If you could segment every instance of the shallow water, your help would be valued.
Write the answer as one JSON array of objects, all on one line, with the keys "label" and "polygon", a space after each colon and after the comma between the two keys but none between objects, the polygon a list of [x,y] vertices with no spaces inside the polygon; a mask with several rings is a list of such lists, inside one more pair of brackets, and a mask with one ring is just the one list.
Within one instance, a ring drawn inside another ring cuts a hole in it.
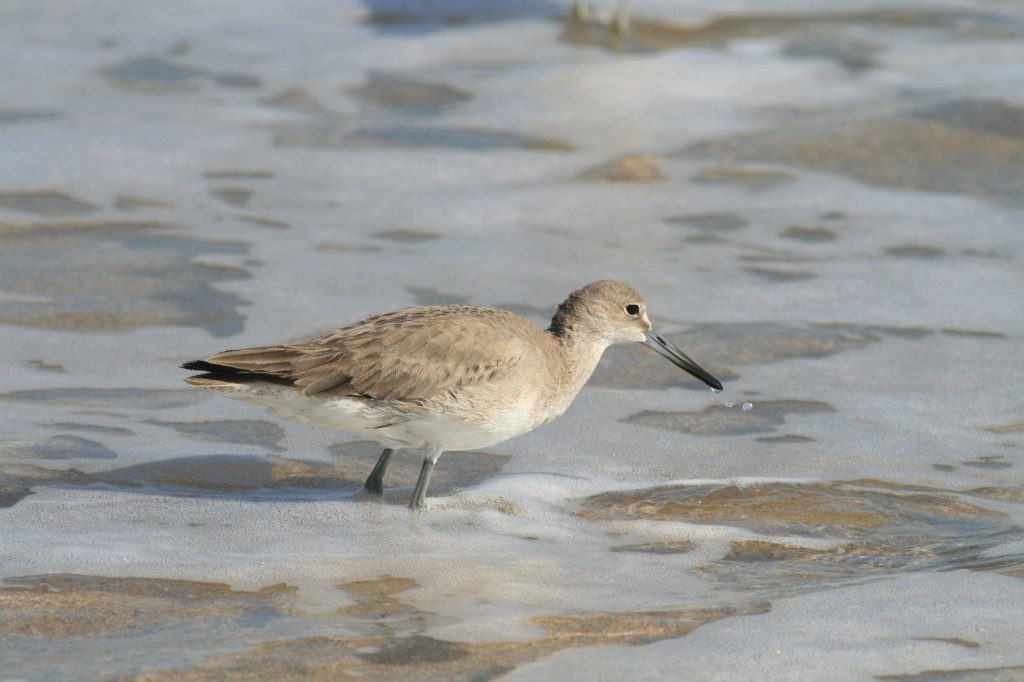
[{"label": "shallow water", "polygon": [[[1017,5],[963,0],[928,5],[800,2],[741,3],[718,15],[708,3],[638,0],[628,36],[607,31],[611,2],[584,25],[557,2],[174,3],[7,2],[0,9],[0,357],[0,660],[9,679],[531,679],[718,679],[1017,679],[1024,676],[1024,436],[1022,340],[1024,14]],[[400,453],[379,503],[359,491],[380,450],[356,435],[311,430],[184,386],[179,364],[220,350],[302,338],[389,308],[464,302],[508,308],[543,326],[569,290],[607,276],[641,289],[658,328],[726,384],[718,396],[642,347],[612,347],[570,411],[551,425],[482,453],[446,453],[438,463],[426,513],[407,511],[419,457]]]}]

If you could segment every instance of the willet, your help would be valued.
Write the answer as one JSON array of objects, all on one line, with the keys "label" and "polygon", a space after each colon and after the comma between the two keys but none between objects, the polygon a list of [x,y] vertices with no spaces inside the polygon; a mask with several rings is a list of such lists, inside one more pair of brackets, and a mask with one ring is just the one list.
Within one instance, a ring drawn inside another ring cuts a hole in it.
[{"label": "willet", "polygon": [[433,468],[441,452],[484,448],[525,433],[563,414],[591,375],[605,349],[612,344],[639,341],[719,392],[722,384],[651,327],[643,299],[631,286],[605,279],[576,290],[558,307],[547,331],[513,313],[497,309],[459,305],[413,307],[377,315],[319,337],[297,343],[227,351],[182,365],[184,369],[205,372],[185,379],[191,385],[214,390],[227,397],[262,404],[279,417],[315,426],[363,433],[386,446],[364,486],[371,494],[382,495],[384,474],[396,448],[420,448],[425,455],[410,505],[414,509],[422,508]]}]

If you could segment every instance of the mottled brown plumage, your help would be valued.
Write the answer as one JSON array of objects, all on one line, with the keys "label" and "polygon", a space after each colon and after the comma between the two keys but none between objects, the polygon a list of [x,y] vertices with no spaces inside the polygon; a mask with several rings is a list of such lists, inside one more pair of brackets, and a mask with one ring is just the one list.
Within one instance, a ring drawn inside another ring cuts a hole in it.
[{"label": "mottled brown plumage", "polygon": [[278,377],[308,395],[323,398],[350,396],[378,400],[416,401],[494,380],[503,372],[517,365],[533,345],[542,341],[543,331],[510,311],[454,305],[415,307],[374,316],[320,337],[294,344],[225,351],[206,359],[207,364]]}]

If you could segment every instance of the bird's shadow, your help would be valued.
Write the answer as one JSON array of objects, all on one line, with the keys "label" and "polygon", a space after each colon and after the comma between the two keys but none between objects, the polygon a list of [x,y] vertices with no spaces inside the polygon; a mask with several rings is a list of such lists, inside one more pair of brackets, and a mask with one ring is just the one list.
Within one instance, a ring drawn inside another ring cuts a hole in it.
[{"label": "bird's shadow", "polygon": [[[114,490],[136,494],[219,499],[243,499],[251,501],[308,501],[377,499],[363,491],[363,484],[381,450],[375,443],[355,442],[330,447],[335,462],[242,454],[214,454],[168,458],[92,473],[83,472],[73,468],[60,470],[24,465],[0,473],[0,507],[13,506],[39,486],[75,489]],[[500,472],[508,457],[484,452],[446,452],[435,469],[430,495],[439,496],[476,485]],[[415,451],[399,451],[386,475],[384,501],[391,503],[408,502],[420,468],[420,457]]]}]

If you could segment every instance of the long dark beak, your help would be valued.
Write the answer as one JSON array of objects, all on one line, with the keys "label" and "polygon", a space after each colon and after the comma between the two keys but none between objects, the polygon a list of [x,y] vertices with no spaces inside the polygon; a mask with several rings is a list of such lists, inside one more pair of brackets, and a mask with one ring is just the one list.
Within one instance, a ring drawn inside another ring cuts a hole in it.
[{"label": "long dark beak", "polygon": [[698,365],[678,348],[656,331],[652,329],[646,333],[647,340],[641,343],[667,359],[680,368],[707,384],[715,392],[721,391],[723,387],[720,381]]}]

